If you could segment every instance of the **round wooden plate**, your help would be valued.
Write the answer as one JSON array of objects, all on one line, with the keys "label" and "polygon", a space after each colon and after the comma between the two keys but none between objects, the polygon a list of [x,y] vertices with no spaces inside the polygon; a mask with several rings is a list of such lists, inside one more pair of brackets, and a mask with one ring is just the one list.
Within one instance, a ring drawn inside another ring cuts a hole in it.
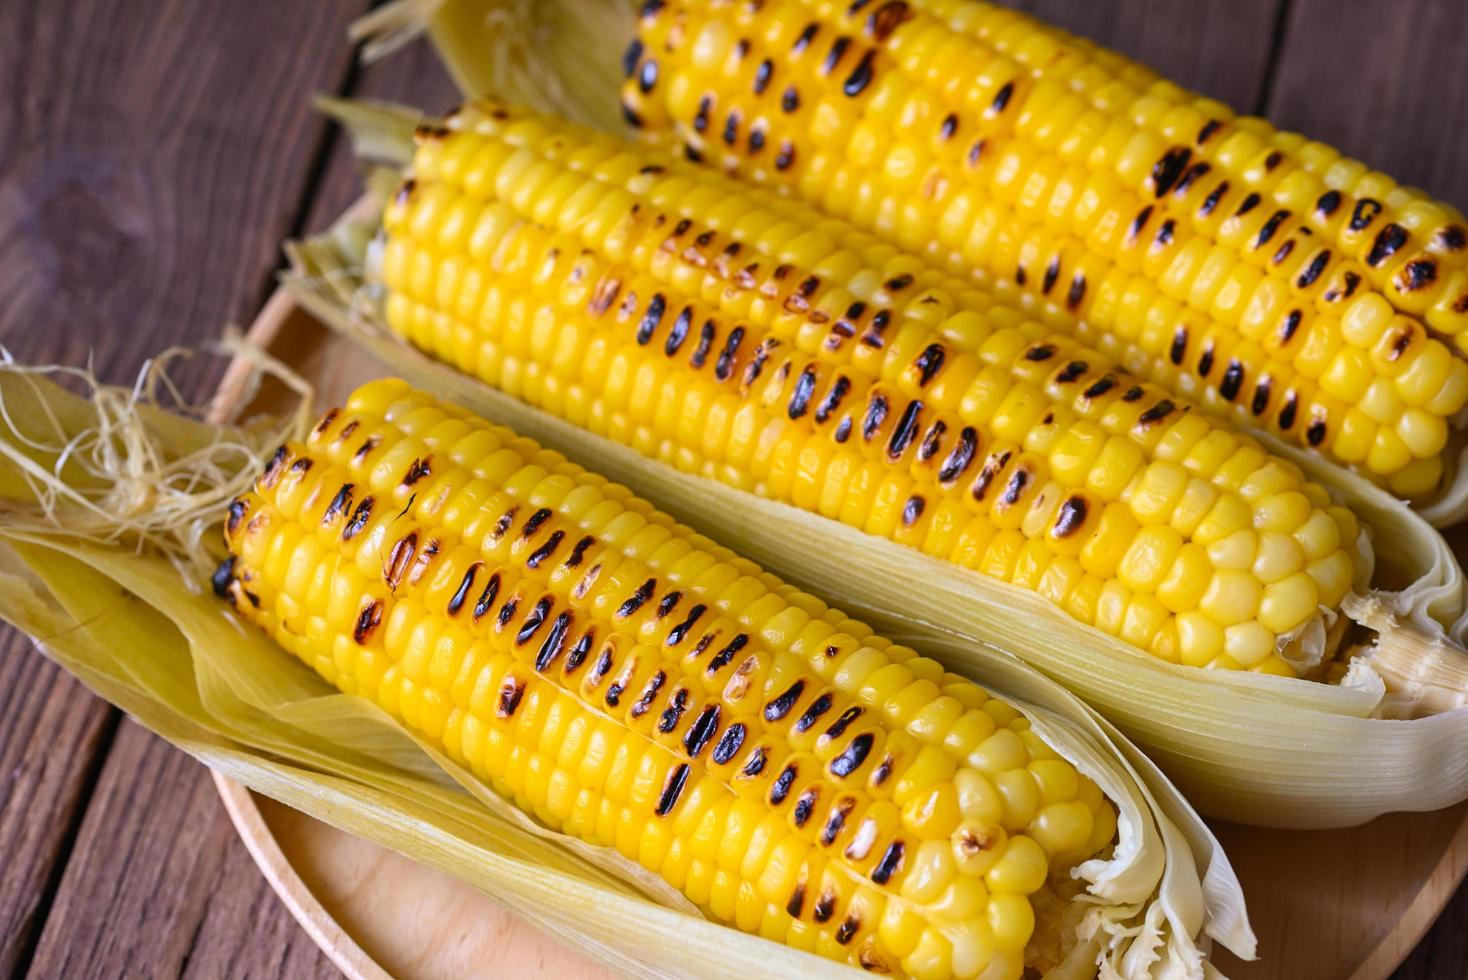
[{"label": "round wooden plate", "polygon": [[[610,973],[465,884],[374,844],[352,837],[216,775],[220,793],[239,833],[262,872],[301,925],[349,978],[444,978],[487,975],[527,978],[604,977]],[[1271,831],[1225,824],[1213,825],[1244,885],[1261,959],[1245,964],[1220,951],[1214,961],[1226,975],[1244,980],[1380,980],[1389,976],[1426,932],[1468,871],[1468,803],[1437,812],[1388,815],[1361,827],[1330,831]],[[379,364],[320,325],[279,291],[253,324],[249,338],[315,383],[323,400],[331,402],[361,382],[385,373]],[[215,408],[221,412],[238,408],[246,396],[246,368],[237,365],[224,379]],[[266,384],[251,405],[266,409],[286,394]],[[1454,535],[1455,550],[1464,555],[1462,535]]]}]

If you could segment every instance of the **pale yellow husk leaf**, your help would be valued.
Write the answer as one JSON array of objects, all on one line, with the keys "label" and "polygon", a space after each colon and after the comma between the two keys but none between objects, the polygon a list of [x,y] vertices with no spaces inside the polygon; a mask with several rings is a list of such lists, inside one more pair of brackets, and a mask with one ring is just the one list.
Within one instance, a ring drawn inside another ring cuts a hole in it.
[{"label": "pale yellow husk leaf", "polygon": [[[1394,670],[1396,661],[1374,662],[1370,645],[1358,653],[1342,685],[1168,664],[1060,613],[1039,596],[810,513],[687,474],[541,412],[413,349],[386,329],[380,311],[380,289],[363,281],[377,227],[377,208],[367,199],[326,235],[288,248],[294,269],[286,285],[308,310],[408,378],[578,459],[635,490],[675,516],[836,605],[854,609],[889,633],[910,630],[995,646],[1028,662],[1081,696],[1150,754],[1204,813],[1235,821],[1275,827],[1332,827],[1358,824],[1388,811],[1436,809],[1468,798],[1468,708],[1403,720],[1441,703],[1431,685]],[[1391,616],[1374,620],[1385,636],[1401,630],[1441,645],[1454,658],[1465,629],[1463,573],[1441,536],[1420,517],[1364,480],[1339,471],[1329,484],[1355,511],[1378,542],[1377,581],[1402,584],[1363,596]]]},{"label": "pale yellow husk leaf", "polygon": [[[158,410],[142,385],[132,391],[95,387],[90,400],[73,395],[32,370],[4,364],[0,374],[0,616],[28,633],[49,656],[148,727],[223,773],[320,819],[464,879],[583,952],[630,976],[661,977],[837,976],[847,968],[708,922],[675,889],[616,853],[550,831],[523,814],[365,699],[341,694],[214,598],[207,587],[208,568],[219,553],[217,518],[228,498],[245,487],[278,440],[301,434],[306,409],[284,422],[222,427]],[[932,647],[1028,715],[1041,737],[1093,779],[1118,808],[1118,842],[1111,852],[1078,867],[1077,935],[1070,955],[1048,975],[1058,980],[1092,975],[1193,979],[1215,974],[1205,955],[1215,939],[1246,959],[1255,949],[1237,879],[1212,834],[1155,767],[1080,701],[1029,667],[965,640],[932,637]]]}]

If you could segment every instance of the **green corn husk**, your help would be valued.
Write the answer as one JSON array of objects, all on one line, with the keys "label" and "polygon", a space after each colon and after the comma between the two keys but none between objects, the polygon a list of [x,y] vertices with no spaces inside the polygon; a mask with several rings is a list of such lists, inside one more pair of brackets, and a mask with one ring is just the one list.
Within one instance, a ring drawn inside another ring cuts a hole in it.
[{"label": "green corn husk", "polygon": [[[364,698],[343,695],[236,615],[207,589],[209,570],[223,552],[219,526],[226,502],[249,485],[276,444],[305,433],[308,401],[287,421],[216,426],[158,408],[144,384],[133,390],[93,386],[90,400],[71,394],[38,371],[0,363],[0,617],[28,633],[51,658],[155,732],[217,770],[268,796],[464,880],[587,955],[631,977],[841,976],[848,968],[707,921],[667,883],[617,854],[550,831],[519,811]],[[971,642],[936,637],[931,646],[1027,714],[1040,736],[1094,780],[1118,808],[1119,839],[1113,850],[1076,869],[1088,890],[1077,901],[1080,924],[1069,956],[1048,975],[1195,978],[1218,976],[1205,957],[1212,940],[1249,959],[1255,948],[1238,883],[1214,836],[1153,765],[1080,701],[1020,662]],[[269,367],[263,354],[244,352]]]},{"label": "green corn husk", "polygon": [[[494,97],[621,135],[630,133],[617,96],[623,79],[619,57],[636,33],[637,0],[394,0],[353,24],[353,37],[365,41],[364,60],[378,59],[419,34],[426,34],[460,91],[468,98]],[[1444,452],[1448,479],[1440,490],[1415,508],[1434,527],[1446,528],[1468,519],[1468,436],[1458,429]],[[1331,486],[1357,478],[1315,453],[1284,442],[1265,430],[1252,432],[1274,452],[1298,463],[1317,481]]]},{"label": "green corn husk", "polygon": [[[1347,601],[1346,614],[1375,633],[1374,644],[1358,649],[1341,684],[1170,665],[1060,614],[1041,597],[812,514],[677,471],[521,403],[414,350],[387,330],[380,312],[381,289],[366,276],[381,209],[368,200],[326,235],[291,247],[293,271],[286,285],[311,312],[411,379],[563,452],[573,453],[694,527],[739,549],[802,587],[895,632],[911,629],[992,644],[1017,655],[1083,697],[1149,753],[1207,815],[1270,827],[1352,826],[1389,811],[1436,809],[1468,798],[1468,755],[1461,751],[1468,724],[1463,698],[1464,579],[1443,538],[1417,514],[1361,478],[1337,470],[1330,484],[1378,539],[1394,545],[1378,554],[1378,580],[1402,584],[1396,592],[1380,588]],[[369,144],[384,145],[412,129],[418,114],[392,107],[334,102],[327,107]],[[388,156],[400,162],[407,152],[399,146]]]}]

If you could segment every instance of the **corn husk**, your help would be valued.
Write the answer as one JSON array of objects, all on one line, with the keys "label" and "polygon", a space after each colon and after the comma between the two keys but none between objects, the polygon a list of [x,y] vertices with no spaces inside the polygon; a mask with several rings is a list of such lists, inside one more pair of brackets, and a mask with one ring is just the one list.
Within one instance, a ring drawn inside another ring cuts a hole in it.
[{"label": "corn husk", "polygon": [[[353,24],[353,37],[365,41],[363,58],[371,62],[422,33],[428,37],[460,91],[467,97],[492,96],[619,134],[628,133],[617,96],[622,79],[619,56],[634,36],[638,3],[633,0],[394,0]],[[1468,518],[1468,433],[1459,428],[1445,451],[1445,481],[1436,493],[1416,503],[1417,512],[1434,527],[1447,528]],[[1346,472],[1315,453],[1284,443],[1262,429],[1253,431],[1276,452],[1297,462],[1322,483]]]},{"label": "corn husk", "polygon": [[[147,383],[126,390],[94,386],[90,400],[73,395],[34,370],[0,363],[0,616],[30,634],[47,655],[151,729],[219,771],[266,795],[465,880],[591,957],[629,975],[655,977],[839,976],[848,968],[708,922],[674,888],[616,853],[555,833],[529,818],[365,699],[342,694],[237,616],[207,588],[209,567],[222,551],[217,522],[226,501],[246,487],[276,443],[304,433],[307,403],[289,420],[218,426],[157,408]],[[1073,902],[1070,954],[1047,975],[1194,978],[1216,975],[1205,959],[1214,939],[1246,959],[1255,949],[1238,883],[1212,834],[1158,770],[1079,700],[1016,659],[950,637],[934,643],[1030,718],[1038,734],[1091,778],[1118,807],[1116,846],[1075,869],[1086,890]],[[272,366],[304,394],[305,383]]]},{"label": "corn husk", "polygon": [[[1331,827],[1358,824],[1388,811],[1436,809],[1468,798],[1468,710],[1448,705],[1442,689],[1464,681],[1448,667],[1462,662],[1464,584],[1461,570],[1441,536],[1418,515],[1363,480],[1341,473],[1334,486],[1386,548],[1378,549],[1377,582],[1404,584],[1365,592],[1345,607],[1380,645],[1359,648],[1340,684],[1169,665],[1058,612],[1039,596],[821,517],[686,474],[534,409],[410,348],[384,327],[377,288],[364,279],[377,229],[378,208],[369,198],[324,236],[289,247],[294,269],[286,285],[308,310],[410,379],[551,446],[628,485],[673,515],[839,606],[854,609],[889,632],[915,630],[932,637],[958,637],[1011,652],[1076,692],[1142,747],[1206,814],[1240,822],[1276,827]],[[332,109],[357,129],[380,132],[373,115],[401,111],[353,104]],[[1417,655],[1428,650],[1441,662],[1424,675]]]}]

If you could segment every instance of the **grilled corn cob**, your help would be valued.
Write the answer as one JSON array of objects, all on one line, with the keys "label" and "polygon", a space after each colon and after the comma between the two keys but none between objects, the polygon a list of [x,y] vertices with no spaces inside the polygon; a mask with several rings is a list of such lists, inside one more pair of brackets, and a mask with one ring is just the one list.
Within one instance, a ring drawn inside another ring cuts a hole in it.
[{"label": "grilled corn cob", "polygon": [[1161,658],[1190,665],[1292,674],[1290,643],[1319,622],[1369,570],[1355,519],[1293,466],[1078,344],[978,295],[949,294],[904,256],[832,220],[807,225],[790,218],[799,205],[775,202],[609,137],[491,106],[468,110],[453,127],[424,128],[411,173],[386,209],[380,266],[388,324],[412,342],[515,396],[671,464],[811,510],[1037,592],[1070,614]]},{"label": "grilled corn cob", "polygon": [[283,446],[249,492],[232,502],[225,524],[229,557],[214,584],[240,611],[341,690],[369,698],[548,826],[618,852],[665,878],[718,921],[867,969],[919,977],[1019,977],[1040,901],[1054,904],[1068,868],[1112,844],[1117,817],[1096,786],[1042,742],[1022,715],[974,685],[791,588],[554,454],[393,380],[367,384],[321,420],[304,443]]},{"label": "grilled corn cob", "polygon": [[758,181],[775,183],[948,268],[1010,278],[1080,336],[1158,383],[1363,470],[1405,497],[1426,497],[1442,486],[1451,421],[1468,400],[1468,363],[1448,345],[1468,327],[1468,253],[1460,215],[1373,178],[1261,123],[1222,117],[1222,109],[1159,82],[1139,93],[1139,73],[1008,11],[958,0],[823,2],[815,0],[692,0],[682,3],[646,3],[627,63],[626,118],[645,132],[679,138],[691,153]]}]

